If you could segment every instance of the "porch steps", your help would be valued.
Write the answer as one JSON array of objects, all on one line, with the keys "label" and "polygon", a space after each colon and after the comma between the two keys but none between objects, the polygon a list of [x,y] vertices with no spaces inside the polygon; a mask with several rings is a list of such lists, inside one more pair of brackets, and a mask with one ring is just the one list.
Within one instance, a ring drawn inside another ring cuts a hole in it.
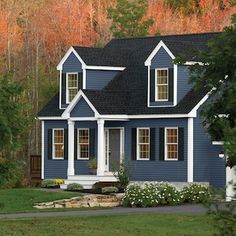
[{"label": "porch steps", "polygon": [[112,175],[97,176],[95,175],[76,175],[72,176],[68,176],[68,179],[65,180],[65,183],[60,185],[60,188],[63,189],[67,189],[67,185],[71,183],[77,183],[82,185],[84,189],[91,189],[93,185],[97,182],[115,182],[118,180]]}]

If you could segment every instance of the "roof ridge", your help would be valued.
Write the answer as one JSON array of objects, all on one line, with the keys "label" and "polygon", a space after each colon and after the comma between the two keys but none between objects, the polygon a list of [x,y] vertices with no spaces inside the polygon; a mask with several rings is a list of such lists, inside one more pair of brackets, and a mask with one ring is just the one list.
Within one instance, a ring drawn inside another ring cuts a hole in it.
[{"label": "roof ridge", "polygon": [[115,38],[111,39],[110,43],[113,40],[127,40],[142,39],[158,38],[167,37],[180,36],[184,36],[199,35],[214,34],[218,34],[223,32],[218,31],[216,32],[207,32],[195,33],[179,34],[162,35],[158,36],[151,36],[135,37],[119,38]]}]

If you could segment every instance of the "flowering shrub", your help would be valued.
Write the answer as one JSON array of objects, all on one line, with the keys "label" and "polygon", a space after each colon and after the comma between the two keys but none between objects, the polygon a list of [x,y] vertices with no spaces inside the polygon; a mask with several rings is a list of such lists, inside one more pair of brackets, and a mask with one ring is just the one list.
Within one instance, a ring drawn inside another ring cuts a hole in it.
[{"label": "flowering shrub", "polygon": [[210,196],[210,191],[209,187],[200,184],[194,183],[184,187],[182,191],[182,194],[184,198],[184,201],[190,203],[205,203],[209,201],[211,194]]},{"label": "flowering shrub", "polygon": [[59,184],[57,183],[52,179],[44,179],[43,181],[42,179],[41,186],[43,188],[55,188],[59,187]]},{"label": "flowering shrub", "polygon": [[115,193],[119,191],[119,189],[117,187],[113,186],[106,186],[108,187],[103,187],[101,191],[103,193]]},{"label": "flowering shrub", "polygon": [[179,204],[183,202],[183,198],[180,192],[176,190],[177,189],[173,186],[167,183],[147,183],[142,186],[136,184],[128,186],[125,193],[123,200],[123,204],[126,206],[135,207],[154,207],[160,205],[175,205]]},{"label": "flowering shrub", "polygon": [[83,188],[84,187],[80,184],[76,183],[71,183],[67,185],[67,190],[69,191],[73,191],[82,190]]},{"label": "flowering shrub", "polygon": [[64,184],[64,179],[54,179],[54,181],[55,183],[61,185],[59,184]]}]

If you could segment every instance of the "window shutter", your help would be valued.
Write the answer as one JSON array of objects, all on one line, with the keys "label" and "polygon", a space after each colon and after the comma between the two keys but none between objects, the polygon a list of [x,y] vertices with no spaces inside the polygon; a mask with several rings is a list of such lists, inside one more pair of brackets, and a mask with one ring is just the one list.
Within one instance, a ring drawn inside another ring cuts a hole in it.
[{"label": "window shutter", "polygon": [[155,160],[155,153],[156,155],[155,150],[155,143],[156,145],[155,138],[155,128],[150,128],[150,160]]},{"label": "window shutter", "polygon": [[179,161],[183,161],[184,159],[184,128],[178,128],[178,159]]},{"label": "window shutter", "polygon": [[68,158],[68,129],[64,129],[64,159],[67,160]]},{"label": "window shutter", "polygon": [[89,154],[90,156],[88,157],[92,158],[95,158],[95,129],[93,128],[92,127],[89,131],[89,145],[90,143],[89,148]]},{"label": "window shutter", "polygon": [[78,134],[77,129],[75,129],[74,132],[74,159],[77,160],[77,141],[78,143],[77,136],[77,132]]},{"label": "window shutter", "polygon": [[168,101],[173,102],[173,90],[174,92],[173,88],[174,84],[173,86],[173,68],[169,68],[168,71],[168,78],[169,76],[168,85],[168,91],[169,97]]},{"label": "window shutter", "polygon": [[155,101],[155,69],[150,69],[150,101],[153,102]]},{"label": "window shutter", "polygon": [[159,131],[159,159],[160,161],[164,161],[164,157],[165,147],[164,149],[165,145],[165,136],[164,132],[165,132],[164,128],[160,128]]},{"label": "window shutter", "polygon": [[48,129],[48,159],[52,159],[52,129]]},{"label": "window shutter", "polygon": [[61,81],[62,85],[62,92],[61,90],[62,95],[61,93],[62,99],[62,104],[66,104],[66,73],[62,73],[62,83]]},{"label": "window shutter", "polygon": [[132,128],[132,147],[131,156],[132,160],[136,160],[137,154],[136,150],[137,148],[137,130],[136,128]]},{"label": "window shutter", "polygon": [[82,73],[78,73],[78,91],[81,89],[83,89],[83,73],[81,72]]}]

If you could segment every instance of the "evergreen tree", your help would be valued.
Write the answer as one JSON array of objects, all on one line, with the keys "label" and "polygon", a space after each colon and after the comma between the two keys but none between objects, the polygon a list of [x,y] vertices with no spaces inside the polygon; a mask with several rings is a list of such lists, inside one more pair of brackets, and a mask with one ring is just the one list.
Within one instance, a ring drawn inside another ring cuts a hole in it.
[{"label": "evergreen tree", "polygon": [[147,1],[145,0],[117,0],[117,4],[115,8],[108,8],[108,18],[112,20],[111,30],[115,38],[134,37],[143,36],[147,36],[149,28],[153,25],[154,21],[150,18],[148,19],[144,19],[144,17],[147,11],[148,5]]},{"label": "evergreen tree", "polygon": [[202,114],[205,126],[211,135],[213,140],[220,140],[224,142],[224,145],[228,159],[227,165],[231,167],[236,165],[236,91],[236,20],[234,14],[231,26],[225,28],[223,33],[221,34],[215,39],[209,42],[209,50],[206,52],[201,54],[203,65],[196,64],[191,69],[192,74],[191,78],[194,83],[197,90],[202,89],[204,85],[210,91],[209,97],[210,101],[204,106]]}]

